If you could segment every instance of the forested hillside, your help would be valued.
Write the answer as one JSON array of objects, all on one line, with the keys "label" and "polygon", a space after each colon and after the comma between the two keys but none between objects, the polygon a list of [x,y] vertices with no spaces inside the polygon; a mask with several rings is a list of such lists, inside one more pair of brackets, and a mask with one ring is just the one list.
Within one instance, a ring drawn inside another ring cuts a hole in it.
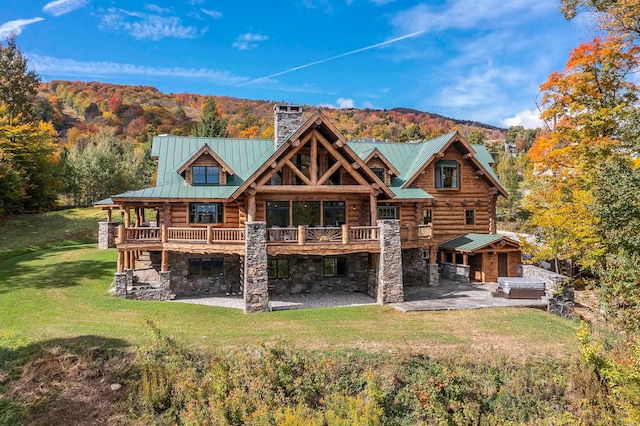
[{"label": "forested hillside", "polygon": [[[206,100],[212,98],[216,101],[218,112],[227,122],[228,135],[232,137],[257,138],[271,138],[273,134],[273,101],[241,99],[223,96],[205,96],[197,94],[165,94],[150,86],[131,86],[92,82],[53,81],[41,84],[36,102],[39,117],[45,121],[52,121],[57,129],[63,132],[62,136],[75,142],[76,138],[95,132],[98,127],[106,125],[116,128],[116,134],[123,134],[143,143],[150,135],[167,133],[189,135],[199,118]],[[455,120],[438,115],[405,108],[396,108],[389,110],[321,108],[348,138],[374,137],[396,141],[404,141],[435,137],[457,129],[465,136],[475,130],[483,132],[488,139],[502,139],[505,131],[497,127],[464,120]],[[318,107],[305,105],[306,114],[311,114]]]}]

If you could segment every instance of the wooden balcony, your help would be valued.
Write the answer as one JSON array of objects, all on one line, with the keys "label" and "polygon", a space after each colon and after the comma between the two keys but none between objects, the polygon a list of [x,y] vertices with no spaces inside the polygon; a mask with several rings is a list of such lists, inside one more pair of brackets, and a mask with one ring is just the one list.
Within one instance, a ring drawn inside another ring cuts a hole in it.
[{"label": "wooden balcony", "polygon": [[[210,225],[206,227],[121,227],[117,244],[119,248],[129,250],[150,250],[155,251],[166,250],[199,253],[213,253],[244,254],[246,232],[244,228],[219,228]],[[343,225],[339,227],[311,227],[305,226],[276,228],[268,228],[266,234],[268,255],[296,254],[320,254],[366,252],[379,252],[380,229],[376,226],[353,226]],[[431,225],[419,225],[417,226],[401,226],[400,233],[403,247],[418,247],[425,244],[425,240],[431,239]]]}]

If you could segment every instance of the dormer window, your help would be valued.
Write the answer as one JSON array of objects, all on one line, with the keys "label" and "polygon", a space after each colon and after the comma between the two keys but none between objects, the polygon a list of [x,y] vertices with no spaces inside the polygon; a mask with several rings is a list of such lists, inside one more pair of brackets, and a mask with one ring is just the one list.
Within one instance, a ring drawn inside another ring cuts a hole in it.
[{"label": "dormer window", "polygon": [[377,168],[373,167],[375,168],[371,168],[372,171],[381,181],[386,183],[385,180],[385,169],[383,168]]},{"label": "dormer window", "polygon": [[458,189],[460,184],[459,180],[460,172],[460,167],[458,162],[453,160],[440,160],[435,165],[435,188],[444,189]]},{"label": "dormer window", "polygon": [[219,185],[220,181],[220,167],[216,166],[193,166],[192,174],[192,181],[193,185]]}]

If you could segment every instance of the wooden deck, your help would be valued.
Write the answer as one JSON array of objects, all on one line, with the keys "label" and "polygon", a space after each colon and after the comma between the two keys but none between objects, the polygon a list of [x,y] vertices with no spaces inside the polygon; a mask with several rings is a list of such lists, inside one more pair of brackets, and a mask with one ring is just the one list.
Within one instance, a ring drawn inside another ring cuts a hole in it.
[{"label": "wooden deck", "polygon": [[[246,233],[244,228],[221,228],[210,225],[205,227],[120,227],[117,242],[117,248],[127,250],[146,250],[157,251],[166,250],[183,252],[204,253],[244,254]],[[269,255],[302,254],[315,254],[319,255],[364,252],[379,252],[380,229],[376,226],[353,226],[343,225],[339,227],[310,227],[306,226],[267,228],[267,250]],[[403,248],[427,247],[432,235],[431,225],[419,225],[417,226],[403,226],[400,231]]]}]

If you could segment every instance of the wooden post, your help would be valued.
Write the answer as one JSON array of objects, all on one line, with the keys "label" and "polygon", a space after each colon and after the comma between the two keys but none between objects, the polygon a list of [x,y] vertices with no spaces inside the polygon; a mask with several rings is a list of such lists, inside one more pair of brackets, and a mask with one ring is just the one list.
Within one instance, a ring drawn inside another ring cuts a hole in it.
[{"label": "wooden post", "polygon": [[130,224],[130,210],[129,208],[125,208],[124,213],[124,224],[126,228],[129,228]]},{"label": "wooden post", "polygon": [[121,250],[118,251],[117,267],[117,271],[118,273],[122,273],[124,270],[124,252]]},{"label": "wooden post", "polygon": [[375,226],[377,222],[377,197],[371,193],[370,194],[370,226]]},{"label": "wooden post", "polygon": [[163,250],[161,254],[161,272],[167,272],[169,269],[169,265],[168,252],[167,250]]},{"label": "wooden post", "polygon": [[161,238],[163,243],[169,242],[168,241],[168,230],[166,225],[162,225],[161,230]]},{"label": "wooden post", "polygon": [[130,269],[130,259],[131,259],[129,251],[125,251],[123,252],[124,254],[124,269]]},{"label": "wooden post", "polygon": [[434,264],[437,263],[437,246],[430,246],[429,249],[429,262],[430,264]]},{"label": "wooden post", "polygon": [[130,251],[130,267],[131,269],[135,269],[135,251]]},{"label": "wooden post", "polygon": [[299,225],[298,228],[298,244],[300,245],[304,245],[306,241],[306,226],[304,225]]},{"label": "wooden post", "polygon": [[468,264],[468,255],[467,253],[463,253],[463,265],[467,266]]},{"label": "wooden post", "polygon": [[446,253],[443,251],[440,252],[441,261],[442,263],[446,262]]},{"label": "wooden post", "polygon": [[140,227],[141,224],[140,219],[140,212],[139,214],[140,209],[136,207],[134,210],[135,221],[135,225],[136,227]]},{"label": "wooden post", "polygon": [[212,242],[213,235],[212,232],[212,225],[207,225],[207,233],[206,238],[207,244],[211,244]]},{"label": "wooden post", "polygon": [[342,243],[345,244],[349,244],[349,226],[350,225],[344,224],[342,226]]},{"label": "wooden post", "polygon": [[247,204],[247,217],[246,221],[249,222],[253,222],[255,219],[256,209],[256,205],[255,194],[250,194],[248,195]]},{"label": "wooden post", "polygon": [[146,222],[145,209],[144,207],[140,209],[141,211],[141,224],[142,224]]},{"label": "wooden post", "polygon": [[125,242],[126,236],[126,232],[124,224],[120,224],[118,228],[118,244],[121,244]]},{"label": "wooden post", "polygon": [[110,222],[111,222],[112,216],[112,209],[110,208],[108,208],[107,213],[107,221]]}]

